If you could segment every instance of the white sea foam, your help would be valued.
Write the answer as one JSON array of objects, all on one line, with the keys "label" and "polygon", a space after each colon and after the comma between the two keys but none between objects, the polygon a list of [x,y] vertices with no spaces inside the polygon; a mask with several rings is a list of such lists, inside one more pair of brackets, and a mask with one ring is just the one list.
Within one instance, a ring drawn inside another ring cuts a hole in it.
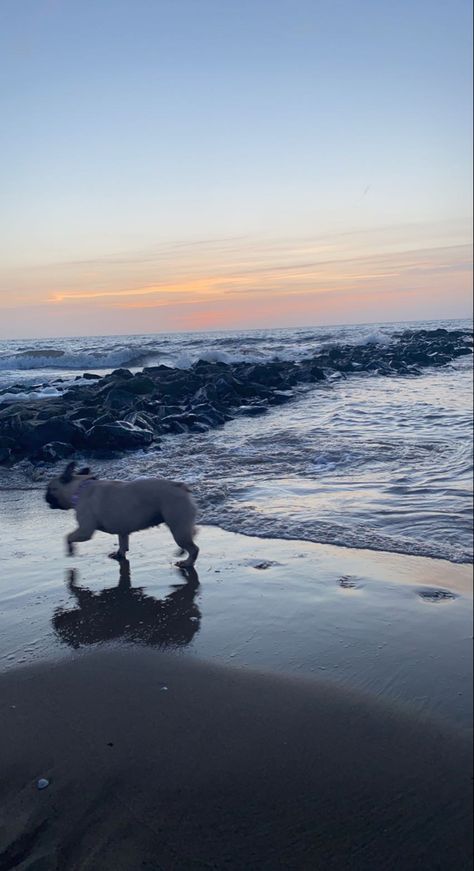
[{"label": "white sea foam", "polygon": [[63,390],[58,389],[53,386],[46,386],[43,388],[29,391],[13,392],[7,392],[0,395],[0,403],[15,401],[23,401],[49,398],[61,396],[63,392]]},{"label": "white sea foam", "polygon": [[384,346],[388,345],[393,342],[393,336],[379,330],[374,330],[365,335],[362,335],[358,341],[354,341],[350,344],[361,345],[380,345]]},{"label": "white sea foam", "polygon": [[382,330],[371,328],[344,328],[332,329],[260,331],[256,333],[204,334],[179,334],[153,337],[128,336],[118,342],[116,337],[105,337],[99,342],[97,338],[61,339],[47,346],[39,341],[36,346],[30,342],[23,347],[14,342],[0,342],[0,371],[24,373],[37,370],[86,371],[107,371],[121,367],[137,368],[149,365],[163,364],[182,369],[188,369],[199,360],[227,364],[276,360],[292,362],[313,355],[324,347],[340,344],[386,344],[392,341],[393,327]]}]

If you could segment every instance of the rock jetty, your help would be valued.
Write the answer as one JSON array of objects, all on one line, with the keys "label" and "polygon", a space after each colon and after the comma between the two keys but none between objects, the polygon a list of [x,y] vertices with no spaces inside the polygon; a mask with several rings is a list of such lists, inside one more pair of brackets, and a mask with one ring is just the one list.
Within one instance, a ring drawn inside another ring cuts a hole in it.
[{"label": "rock jetty", "polygon": [[291,401],[296,387],[363,373],[390,376],[418,376],[424,368],[445,366],[461,355],[472,354],[472,331],[436,329],[405,331],[386,344],[336,345],[327,347],[312,356],[295,362],[281,361],[228,363],[199,361],[189,369],[183,370],[162,365],[145,368],[135,375],[127,369],[118,369],[103,377],[87,373],[79,377],[80,383],[68,382],[62,395],[49,398],[16,401],[13,394],[24,392],[24,386],[18,385],[2,391],[9,398],[3,402],[0,390],[0,463],[10,465],[22,459],[51,462],[77,454],[107,458],[136,449],[157,450],[162,436],[178,433],[199,433],[224,424],[239,415],[254,416],[267,413],[270,407]]}]

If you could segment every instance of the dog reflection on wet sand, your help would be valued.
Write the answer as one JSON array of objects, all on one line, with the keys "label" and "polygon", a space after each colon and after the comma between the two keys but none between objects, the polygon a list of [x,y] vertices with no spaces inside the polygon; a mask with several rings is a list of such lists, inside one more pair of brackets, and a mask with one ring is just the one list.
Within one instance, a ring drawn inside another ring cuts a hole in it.
[{"label": "dog reflection on wet sand", "polygon": [[173,592],[162,599],[158,599],[143,592],[143,588],[131,586],[130,562],[125,559],[120,561],[120,578],[117,586],[96,592],[79,584],[77,570],[70,570],[66,575],[67,586],[77,603],[77,607],[70,609],[60,607],[55,610],[52,620],[53,628],[60,640],[75,648],[85,645],[115,640],[129,641],[159,647],[179,647],[189,644],[200,627],[201,613],[194,600],[199,588],[199,577],[194,569],[181,570],[186,583],[176,586]]}]

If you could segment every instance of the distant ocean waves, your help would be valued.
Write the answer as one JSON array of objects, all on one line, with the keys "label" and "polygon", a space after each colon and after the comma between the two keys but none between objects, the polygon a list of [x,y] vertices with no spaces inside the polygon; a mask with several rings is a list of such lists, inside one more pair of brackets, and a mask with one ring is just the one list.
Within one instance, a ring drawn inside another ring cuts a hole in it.
[{"label": "distant ocean waves", "polygon": [[[13,386],[18,400],[33,392],[35,398],[57,395],[65,389],[64,382],[77,378],[78,371],[104,375],[114,369],[126,367],[135,370],[150,366],[163,365],[180,369],[189,369],[200,361],[226,364],[280,362],[292,363],[308,359],[321,352],[346,346],[370,348],[372,364],[377,362],[377,348],[386,359],[384,351],[392,346],[396,348],[401,334],[406,331],[398,325],[390,325],[282,330],[244,332],[112,337],[83,337],[31,342],[0,341],[0,390],[4,396],[7,388]],[[472,343],[472,334],[465,322],[452,322],[448,333],[458,330],[464,335],[463,341]],[[433,329],[433,323],[411,325],[411,329],[421,335],[422,329]]]}]

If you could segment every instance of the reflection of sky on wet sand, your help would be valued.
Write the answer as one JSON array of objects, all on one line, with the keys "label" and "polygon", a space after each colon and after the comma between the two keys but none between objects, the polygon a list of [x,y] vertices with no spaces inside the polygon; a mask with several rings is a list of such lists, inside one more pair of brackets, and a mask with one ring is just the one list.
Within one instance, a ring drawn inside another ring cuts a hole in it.
[{"label": "reflection of sky on wet sand", "polygon": [[206,526],[200,530],[199,585],[183,577],[175,567],[174,543],[166,527],[137,534],[131,537],[130,577],[105,555],[110,551],[110,536],[99,534],[80,547],[71,561],[63,555],[63,536],[71,527],[73,516],[48,510],[36,495],[25,494],[37,523],[24,522],[25,514],[11,505],[8,523],[0,513],[0,531],[8,545],[2,549],[0,592],[0,667],[72,655],[75,647],[120,643],[147,644],[157,649],[169,644],[187,654],[230,664],[304,675],[315,675],[383,695],[426,711],[436,712],[464,723],[469,719],[469,686],[472,623],[470,567],[432,560],[297,542],[248,538]]}]

